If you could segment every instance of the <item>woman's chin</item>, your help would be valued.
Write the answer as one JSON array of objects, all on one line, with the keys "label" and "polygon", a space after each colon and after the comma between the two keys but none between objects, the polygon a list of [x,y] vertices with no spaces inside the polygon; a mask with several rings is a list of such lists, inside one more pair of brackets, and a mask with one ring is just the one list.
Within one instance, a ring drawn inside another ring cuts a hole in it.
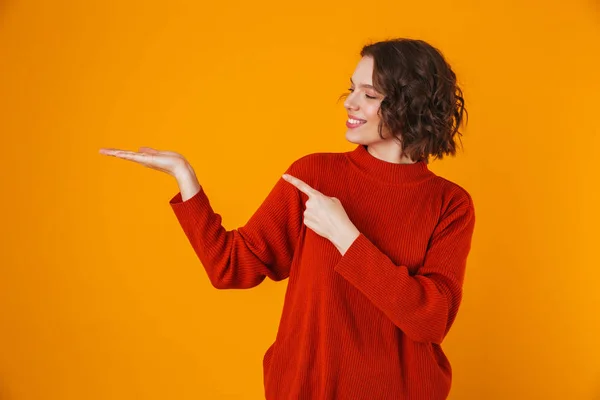
[{"label": "woman's chin", "polygon": [[352,143],[359,144],[361,140],[360,135],[356,135],[355,132],[352,131],[352,129],[347,129],[345,136],[348,141]]},{"label": "woman's chin", "polygon": [[350,142],[359,145],[357,144],[361,144],[365,145],[369,143],[367,139],[366,141],[364,135],[362,135],[355,133],[352,129],[348,129],[346,132],[345,136],[346,140]]}]

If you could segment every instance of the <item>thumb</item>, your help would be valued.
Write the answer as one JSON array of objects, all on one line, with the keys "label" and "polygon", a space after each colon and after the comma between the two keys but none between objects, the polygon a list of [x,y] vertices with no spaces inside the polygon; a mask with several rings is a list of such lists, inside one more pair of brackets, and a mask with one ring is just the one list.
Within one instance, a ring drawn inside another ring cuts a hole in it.
[{"label": "thumb", "polygon": [[153,154],[157,154],[158,152],[157,150],[150,147],[140,147],[138,151],[142,153]]}]

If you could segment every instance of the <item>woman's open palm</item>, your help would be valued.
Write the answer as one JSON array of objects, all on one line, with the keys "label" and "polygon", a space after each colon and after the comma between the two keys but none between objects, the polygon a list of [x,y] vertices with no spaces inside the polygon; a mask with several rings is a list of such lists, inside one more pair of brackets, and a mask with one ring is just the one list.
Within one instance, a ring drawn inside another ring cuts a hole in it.
[{"label": "woman's open palm", "polygon": [[102,154],[130,160],[138,163],[149,168],[167,173],[175,177],[179,171],[182,171],[186,169],[188,164],[185,158],[179,153],[171,151],[162,151],[147,147],[140,147],[138,152],[129,151],[109,148],[101,148],[99,152]]}]

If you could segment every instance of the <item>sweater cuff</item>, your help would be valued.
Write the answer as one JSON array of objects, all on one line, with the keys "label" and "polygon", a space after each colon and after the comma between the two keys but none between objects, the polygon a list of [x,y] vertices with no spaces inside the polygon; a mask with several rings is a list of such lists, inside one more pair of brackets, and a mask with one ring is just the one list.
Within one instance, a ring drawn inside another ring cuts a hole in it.
[{"label": "sweater cuff", "polygon": [[203,188],[201,188],[195,195],[183,202],[181,192],[179,192],[170,199],[169,203],[177,217],[182,223],[190,220],[195,223],[207,221],[201,221],[207,217],[207,208],[210,209],[210,203]]},{"label": "sweater cuff", "polygon": [[363,278],[360,276],[364,274],[363,263],[364,265],[365,255],[368,258],[373,259],[372,254],[379,251],[370,240],[362,233],[360,233],[341,258],[334,268],[335,271],[339,273],[348,280],[353,283],[358,282]]}]

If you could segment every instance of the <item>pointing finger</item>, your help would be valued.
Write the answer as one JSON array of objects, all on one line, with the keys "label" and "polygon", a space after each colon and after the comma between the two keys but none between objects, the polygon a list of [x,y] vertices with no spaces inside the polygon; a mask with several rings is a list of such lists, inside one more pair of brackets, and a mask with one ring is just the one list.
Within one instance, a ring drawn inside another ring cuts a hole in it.
[{"label": "pointing finger", "polygon": [[286,174],[285,173],[282,177],[297,188],[302,192],[306,194],[310,197],[316,195],[321,194],[320,192],[313,188],[303,181],[293,176]]}]

